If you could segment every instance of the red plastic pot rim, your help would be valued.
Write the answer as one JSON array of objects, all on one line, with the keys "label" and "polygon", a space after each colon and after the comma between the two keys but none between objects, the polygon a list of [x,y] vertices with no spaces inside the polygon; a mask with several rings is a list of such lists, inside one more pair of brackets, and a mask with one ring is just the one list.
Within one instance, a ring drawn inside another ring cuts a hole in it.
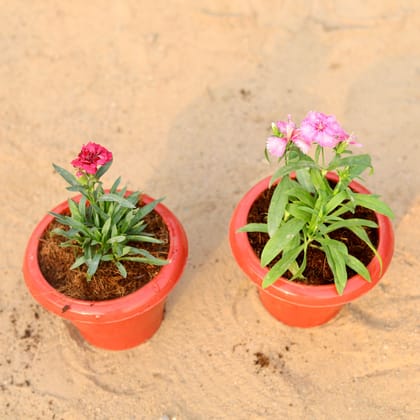
[{"label": "red plastic pot rim", "polygon": [[[77,321],[89,322],[89,318],[101,323],[112,322],[116,315],[121,319],[131,318],[136,313],[143,312],[161,302],[168,294],[175,285],[184,270],[188,253],[188,244],[185,232],[181,224],[172,212],[160,202],[154,209],[163,219],[168,228],[170,240],[170,247],[168,257],[170,264],[163,266],[157,276],[144,286],[135,292],[123,297],[104,301],[88,301],[71,298],[59,292],[48,283],[41,272],[38,261],[38,247],[39,241],[49,224],[53,221],[54,217],[48,214],[38,223],[30,237],[25,253],[23,271],[26,283],[34,298],[48,309],[60,316],[70,320]],[[54,207],[52,212],[61,213],[68,208],[67,200]],[[155,199],[146,195],[142,195],[142,200],[146,205]],[[78,195],[72,198],[78,202],[82,196]]]},{"label": "red plastic pot rim", "polygon": [[[249,190],[240,201],[234,211],[229,228],[229,236],[232,252],[239,265],[242,269],[260,289],[278,299],[295,303],[301,306],[316,307],[337,306],[342,305],[369,291],[378,282],[389,266],[393,254],[394,244],[393,228],[390,219],[382,214],[376,213],[379,229],[379,238],[378,251],[382,259],[382,272],[379,261],[376,256],[367,267],[371,275],[372,281],[368,282],[359,275],[355,275],[349,279],[342,295],[338,295],[334,284],[330,285],[311,286],[281,278],[269,288],[262,289],[262,280],[269,270],[261,266],[260,261],[254,252],[249,242],[247,233],[236,231],[246,224],[249,211],[254,202],[264,190],[268,189],[271,176],[260,181]],[[349,185],[355,192],[369,194],[371,192],[360,184],[354,181]],[[328,173],[327,177],[335,182],[338,178],[336,173]]]}]

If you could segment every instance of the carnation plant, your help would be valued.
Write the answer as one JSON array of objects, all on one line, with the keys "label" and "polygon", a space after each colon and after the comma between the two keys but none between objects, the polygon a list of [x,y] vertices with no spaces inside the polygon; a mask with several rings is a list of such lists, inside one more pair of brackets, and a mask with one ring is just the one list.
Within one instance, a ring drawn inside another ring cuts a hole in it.
[{"label": "carnation plant", "polygon": [[51,232],[67,239],[61,243],[61,247],[71,247],[75,249],[76,259],[74,263],[70,268],[75,269],[83,265],[87,266],[86,276],[89,282],[102,261],[111,261],[116,265],[122,277],[128,276],[123,261],[132,261],[156,265],[164,265],[168,261],[155,257],[145,250],[133,245],[141,242],[162,243],[146,230],[147,226],[143,218],[152,211],[161,200],[156,200],[139,208],[140,192],[127,193],[127,187],[119,189],[120,176],[113,184],[108,193],[103,189],[101,178],[111,166],[113,157],[111,152],[99,144],[89,142],[71,163],[77,170],[75,175],[53,163],[54,168],[70,185],[67,190],[81,193],[81,198],[78,203],[72,199],[68,200],[70,215],[64,215],[51,212],[58,222],[68,227],[68,229],[56,228]]},{"label": "carnation plant", "polygon": [[[368,236],[365,228],[376,228],[377,224],[372,221],[359,218],[342,218],[347,212],[354,213],[358,205],[393,218],[392,210],[376,195],[356,193],[348,186],[352,181],[359,178],[368,169],[373,172],[370,155],[366,154],[353,155],[351,147],[362,147],[352,135],[347,135],[334,116],[312,111],[308,113],[298,128],[289,115],[287,121],[281,121],[272,124],[272,135],[267,139],[265,153],[268,160],[271,154],[281,165],[275,172],[270,181],[270,186],[277,183],[269,205],[266,223],[250,223],[241,228],[241,232],[263,232],[269,234],[269,239],[265,245],[261,257],[261,263],[264,267],[278,259],[267,273],[262,284],[264,288],[270,286],[288,270],[292,275],[291,280],[303,279],[307,261],[307,253],[310,248],[319,248],[325,253],[327,262],[333,274],[337,293],[342,294],[347,282],[347,267],[352,269],[366,280],[370,281],[370,273],[364,264],[357,258],[349,254],[346,244],[329,236],[336,229],[347,228],[367,244],[381,263],[380,257]],[[334,171],[338,176],[338,181],[332,186],[326,176],[329,171]],[[314,148],[312,158],[309,153]]]}]

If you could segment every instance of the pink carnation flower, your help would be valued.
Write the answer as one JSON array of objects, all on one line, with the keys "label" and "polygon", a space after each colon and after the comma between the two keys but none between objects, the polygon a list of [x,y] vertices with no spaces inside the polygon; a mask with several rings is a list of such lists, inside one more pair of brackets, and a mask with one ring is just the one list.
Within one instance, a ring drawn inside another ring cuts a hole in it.
[{"label": "pink carnation flower", "polygon": [[300,129],[301,139],[318,143],[321,147],[334,147],[339,143],[348,139],[349,135],[341,128],[334,115],[327,115],[319,112],[311,111],[302,122]]},{"label": "pink carnation flower", "polygon": [[112,160],[112,153],[102,146],[92,142],[87,143],[89,144],[83,145],[82,149],[77,158],[72,161],[71,163],[74,167],[79,169],[78,176],[83,175],[83,171],[89,174],[96,174],[98,167],[107,163]]},{"label": "pink carnation flower", "polygon": [[284,154],[288,142],[291,141],[296,144],[303,153],[308,153],[312,143],[313,142],[308,140],[301,137],[299,128],[298,130],[295,124],[292,120],[289,113],[287,122],[285,121],[278,121],[275,125],[278,129],[282,136],[283,137],[271,136],[267,140],[267,149],[272,156],[280,157]]},{"label": "pink carnation flower", "polygon": [[270,136],[267,140],[266,147],[269,153],[275,157],[279,157],[283,156],[284,153],[288,142],[286,138],[282,137]]}]

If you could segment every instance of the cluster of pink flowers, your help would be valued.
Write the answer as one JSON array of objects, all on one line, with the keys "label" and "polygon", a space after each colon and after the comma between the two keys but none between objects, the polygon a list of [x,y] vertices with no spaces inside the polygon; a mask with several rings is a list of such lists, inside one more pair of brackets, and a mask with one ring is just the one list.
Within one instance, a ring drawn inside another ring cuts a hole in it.
[{"label": "cluster of pink flowers", "polygon": [[113,157],[111,152],[104,147],[100,145],[90,141],[87,145],[83,145],[82,149],[77,158],[72,161],[71,163],[74,167],[80,169],[77,173],[78,176],[82,176],[85,173],[93,175],[97,173],[98,167],[103,165],[111,161]]},{"label": "cluster of pink flowers", "polygon": [[312,144],[315,143],[323,147],[334,147],[345,140],[350,144],[357,146],[362,146],[354,140],[353,136],[348,135],[342,128],[336,119],[334,115],[327,115],[320,112],[310,111],[298,129],[289,114],[287,121],[279,121],[273,124],[273,131],[280,134],[273,135],[268,138],[266,147],[270,154],[277,157],[281,157],[285,152],[287,145],[291,142],[295,144],[303,153],[307,154]]}]

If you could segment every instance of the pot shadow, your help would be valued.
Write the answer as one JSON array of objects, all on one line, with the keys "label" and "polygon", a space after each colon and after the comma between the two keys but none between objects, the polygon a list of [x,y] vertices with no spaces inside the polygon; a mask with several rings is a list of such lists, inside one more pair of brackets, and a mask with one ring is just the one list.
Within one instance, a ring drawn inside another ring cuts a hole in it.
[{"label": "pot shadow", "polygon": [[397,225],[420,195],[419,183],[414,180],[420,179],[420,167],[417,162],[419,155],[419,146],[417,140],[419,128],[418,115],[418,109],[419,97],[413,95],[417,88],[420,71],[418,56],[406,56],[393,60],[389,59],[378,61],[355,79],[349,89],[345,114],[350,127],[359,126],[360,130],[357,134],[360,142],[364,145],[363,152],[371,155],[375,173],[371,176],[364,177],[366,186],[373,192],[381,195],[382,199],[391,206],[396,216],[394,221]]},{"label": "pot shadow", "polygon": [[256,182],[273,171],[264,159],[265,138],[270,131],[271,122],[286,116],[287,112],[304,113],[294,98],[305,96],[304,92],[295,92],[291,86],[295,85],[295,81],[276,80],[271,83],[285,90],[281,100],[263,80],[250,79],[233,80],[228,84],[217,87],[207,86],[202,95],[179,114],[170,128],[166,151],[159,165],[159,177],[153,180],[154,185],[146,185],[149,191],[161,190],[165,196],[165,203],[179,218],[187,233],[189,244],[189,264],[183,278],[185,283],[189,283],[194,276],[192,272],[206,264],[213,265],[218,263],[219,259],[213,255],[220,244],[224,244],[224,251],[230,253],[227,243],[227,235],[230,218],[237,203],[246,191]]}]

